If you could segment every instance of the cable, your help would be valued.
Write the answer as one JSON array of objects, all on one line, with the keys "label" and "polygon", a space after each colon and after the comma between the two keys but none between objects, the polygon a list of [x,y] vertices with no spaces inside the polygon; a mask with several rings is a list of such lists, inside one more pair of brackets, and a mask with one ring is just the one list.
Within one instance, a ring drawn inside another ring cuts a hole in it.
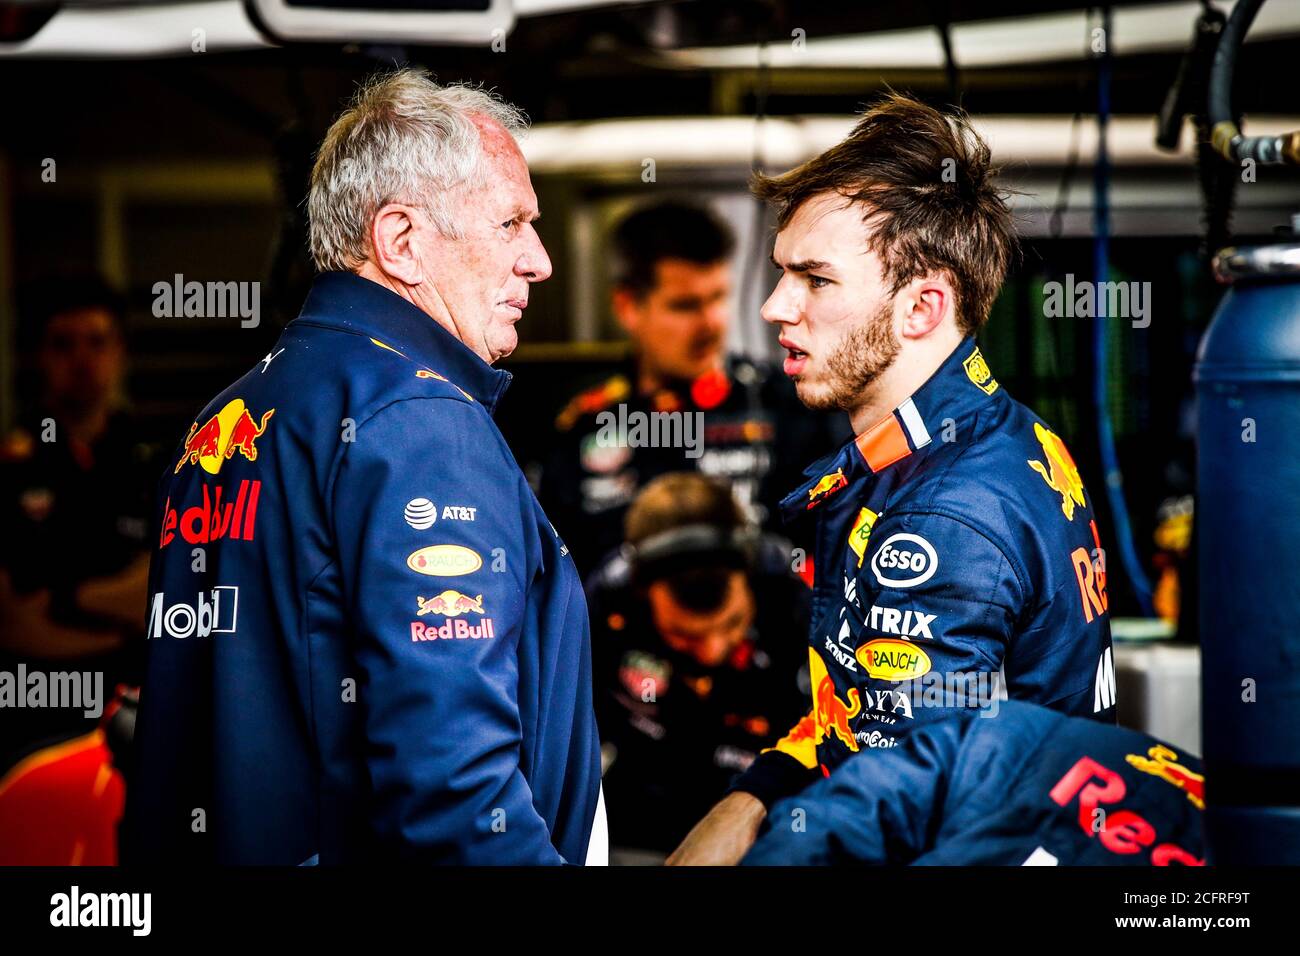
[{"label": "cable", "polygon": [[[1098,314],[1093,322],[1094,368],[1093,397],[1105,490],[1111,509],[1117,548],[1131,587],[1144,616],[1154,616],[1151,585],[1137,554],[1123,490],[1123,480],[1108,409],[1108,374],[1107,363],[1109,340],[1108,316]],[[1108,281],[1110,216],[1108,191],[1110,172],[1108,150],[1108,126],[1110,111],[1112,12],[1110,6],[1104,6],[1101,13],[1104,47],[1097,60],[1097,150],[1094,171],[1094,279],[1098,290]],[[1096,299],[1099,304],[1107,300],[1099,291]]]},{"label": "cable", "polygon": [[1249,159],[1261,164],[1272,165],[1285,164],[1300,165],[1300,130],[1277,136],[1244,136],[1233,117],[1231,94],[1237,56],[1244,39],[1264,0],[1239,0],[1222,31],[1215,54],[1209,82],[1208,112],[1212,126],[1211,139],[1213,147],[1220,155],[1234,164]]},{"label": "cable", "polygon": [[[765,34],[759,38],[755,98],[754,135],[751,159],[751,176],[762,173],[765,165],[763,155],[763,130],[767,109],[768,87],[770,80],[770,70],[768,40]],[[766,204],[754,197],[753,201],[752,247],[744,262],[741,289],[742,302],[747,302],[758,278],[757,271],[760,262],[766,258],[763,254],[764,243],[763,228]],[[763,297],[760,291],[757,305],[762,306]]]}]

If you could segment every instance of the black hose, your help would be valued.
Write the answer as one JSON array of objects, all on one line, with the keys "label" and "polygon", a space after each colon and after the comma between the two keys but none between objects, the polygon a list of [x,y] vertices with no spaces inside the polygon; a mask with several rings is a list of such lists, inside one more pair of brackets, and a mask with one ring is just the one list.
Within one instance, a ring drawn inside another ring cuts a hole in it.
[{"label": "black hose", "polygon": [[1237,56],[1245,36],[1265,0],[1239,0],[1228,18],[1219,39],[1210,76],[1208,112],[1213,125],[1232,122],[1231,92]]},{"label": "black hose", "polygon": [[1232,85],[1238,52],[1247,33],[1264,0],[1239,0],[1229,17],[1219,40],[1209,81],[1208,112],[1211,123],[1211,137],[1213,149],[1233,164],[1248,160],[1267,165],[1284,164],[1300,165],[1300,130],[1280,136],[1244,136],[1233,118],[1231,99]]}]

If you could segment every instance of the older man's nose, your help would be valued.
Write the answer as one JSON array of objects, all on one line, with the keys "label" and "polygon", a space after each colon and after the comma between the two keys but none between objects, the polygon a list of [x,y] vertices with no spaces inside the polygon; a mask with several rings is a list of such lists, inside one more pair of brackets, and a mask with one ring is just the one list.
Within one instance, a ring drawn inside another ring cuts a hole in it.
[{"label": "older man's nose", "polygon": [[516,273],[524,277],[531,282],[540,282],[549,278],[552,273],[552,263],[535,229],[530,223],[525,226],[529,234],[529,242],[524,252],[520,257],[516,265]]}]

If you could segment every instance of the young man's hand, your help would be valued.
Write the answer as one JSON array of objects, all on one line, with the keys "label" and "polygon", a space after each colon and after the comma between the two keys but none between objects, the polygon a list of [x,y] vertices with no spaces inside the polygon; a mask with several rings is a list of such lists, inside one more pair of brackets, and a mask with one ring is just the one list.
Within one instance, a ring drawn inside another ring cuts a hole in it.
[{"label": "young man's hand", "polygon": [[759,828],[766,814],[766,809],[761,801],[748,793],[736,792],[725,797],[695,826],[664,864],[671,866],[693,866],[697,865],[736,866],[756,840]]}]

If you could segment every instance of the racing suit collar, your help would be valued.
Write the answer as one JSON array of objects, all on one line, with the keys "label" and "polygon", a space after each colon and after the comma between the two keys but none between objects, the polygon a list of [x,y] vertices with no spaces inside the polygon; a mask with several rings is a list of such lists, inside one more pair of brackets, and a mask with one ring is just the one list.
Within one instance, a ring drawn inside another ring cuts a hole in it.
[{"label": "racing suit collar", "polygon": [[325,272],[317,277],[303,307],[299,318],[364,335],[444,376],[492,413],[512,378],[511,373],[493,368],[423,311],[392,291],[370,280],[349,272]]},{"label": "racing suit collar", "polygon": [[973,337],[967,336],[953,351],[925,383],[881,420],[858,435],[837,451],[815,462],[803,472],[809,479],[780,502],[784,520],[788,522],[814,508],[864,474],[875,474],[910,456],[920,453],[936,439],[941,439],[947,419],[958,424],[993,400],[999,388],[988,369]]}]

